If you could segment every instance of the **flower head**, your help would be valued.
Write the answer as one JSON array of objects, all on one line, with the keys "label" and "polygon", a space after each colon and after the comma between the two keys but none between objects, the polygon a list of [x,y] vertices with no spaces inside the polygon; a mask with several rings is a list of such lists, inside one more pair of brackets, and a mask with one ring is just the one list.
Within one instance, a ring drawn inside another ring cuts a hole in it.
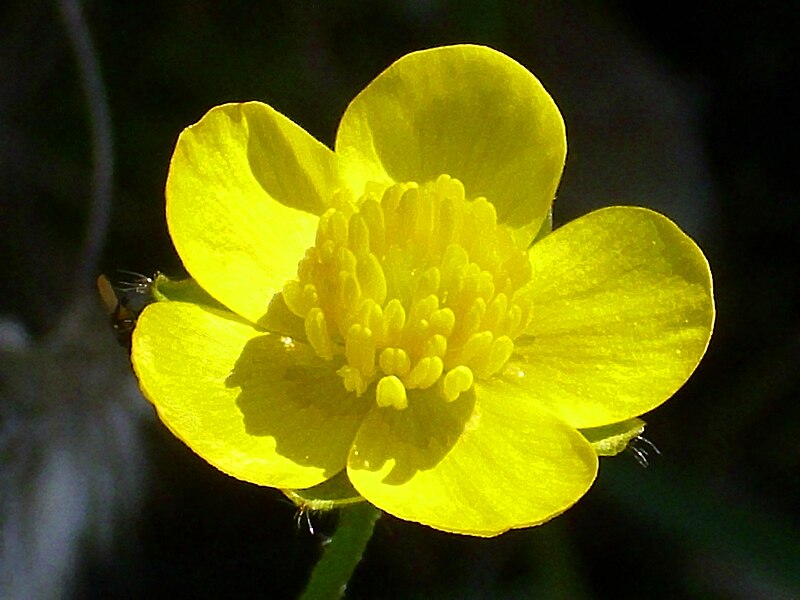
[{"label": "flower head", "polygon": [[155,303],[144,310],[134,333],[132,359],[142,387],[164,423],[199,455],[236,478],[283,489],[310,488],[344,472],[359,495],[389,513],[448,531],[486,536],[541,523],[567,509],[587,491],[596,474],[599,454],[642,424],[634,418],[662,403],[684,383],[701,359],[710,338],[714,315],[710,272],[700,249],[667,218],[643,208],[613,207],[591,213],[549,234],[548,216],[564,163],[566,147],[563,119],[551,98],[530,72],[503,54],[480,46],[451,46],[406,55],[381,74],[346,108],[333,152],[282,115],[259,102],[218,106],[181,134],[170,167],[166,193],[169,231],[187,270],[208,296]]}]

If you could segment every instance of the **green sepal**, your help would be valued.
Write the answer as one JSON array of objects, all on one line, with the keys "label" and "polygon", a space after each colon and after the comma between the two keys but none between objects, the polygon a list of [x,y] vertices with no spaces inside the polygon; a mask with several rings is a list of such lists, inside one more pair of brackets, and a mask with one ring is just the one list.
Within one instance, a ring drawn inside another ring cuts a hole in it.
[{"label": "green sepal", "polygon": [[302,511],[327,511],[364,502],[364,498],[355,490],[346,474],[346,470],[342,470],[333,477],[316,486],[305,489],[286,489],[280,490]]},{"label": "green sepal", "polygon": [[152,288],[152,294],[155,301],[174,301],[185,302],[217,308],[224,309],[224,306],[207,293],[195,280],[190,278],[178,280],[170,279],[161,273],[157,273],[153,281]]},{"label": "green sepal", "polygon": [[626,448],[632,439],[636,438],[643,433],[645,426],[645,422],[638,418],[632,418],[624,421],[608,425],[593,428],[579,429],[580,433],[588,440],[594,449],[598,456],[613,456],[618,454]]}]

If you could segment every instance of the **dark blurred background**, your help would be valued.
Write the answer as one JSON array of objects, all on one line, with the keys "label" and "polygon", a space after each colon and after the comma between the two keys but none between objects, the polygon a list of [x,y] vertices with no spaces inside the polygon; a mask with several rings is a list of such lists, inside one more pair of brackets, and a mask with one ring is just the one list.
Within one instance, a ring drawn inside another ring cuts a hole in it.
[{"label": "dark blurred background", "polygon": [[[568,127],[569,154],[555,213],[556,226],[599,206],[629,203],[657,208],[679,223],[703,247],[714,272],[718,317],[710,351],[686,387],[648,417],[647,437],[662,450],[644,470],[629,452],[603,461],[598,482],[577,506],[549,524],[485,540],[448,535],[389,517],[383,518],[350,587],[349,598],[800,598],[800,416],[798,231],[796,82],[800,13],[796,2],[643,3],[630,0],[482,1],[427,0],[251,2],[171,1],[167,2],[86,2],[84,10],[104,79],[113,126],[115,169],[112,216],[97,271],[182,272],[165,227],[162,187],[177,134],[217,103],[257,99],[267,102],[330,146],[346,103],[390,62],[412,50],[458,42],[485,43],[510,55],[534,72],[559,104]],[[98,302],[72,300],[91,205],[92,137],[76,59],[57,2],[4,2],[0,12],[0,343],[0,429],[2,558],[0,596],[7,598],[295,598],[334,521],[313,516],[314,534],[279,493],[238,482],[217,472],[162,430],[136,392],[123,349],[115,346]]]}]

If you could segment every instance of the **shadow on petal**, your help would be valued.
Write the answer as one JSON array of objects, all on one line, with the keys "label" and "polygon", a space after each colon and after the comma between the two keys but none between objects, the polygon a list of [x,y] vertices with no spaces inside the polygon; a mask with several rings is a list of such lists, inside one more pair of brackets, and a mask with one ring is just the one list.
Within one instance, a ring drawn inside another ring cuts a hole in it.
[{"label": "shadow on petal", "polygon": [[358,433],[348,463],[349,470],[386,471],[381,482],[391,485],[401,485],[409,481],[417,472],[432,469],[444,459],[470,424],[475,408],[475,395],[473,391],[462,394],[455,402],[446,403],[434,387],[424,390],[413,390],[409,392],[409,406],[405,409],[382,408],[370,411]]},{"label": "shadow on petal", "polygon": [[255,179],[268,195],[280,204],[315,215],[320,215],[326,210],[327,194],[338,186],[335,157],[332,151],[314,138],[299,126],[270,107],[257,102],[251,102],[240,105],[241,115],[246,122],[247,131],[246,154],[250,171]]},{"label": "shadow on petal", "polygon": [[228,388],[240,388],[236,403],[243,416],[245,429],[251,436],[269,436],[275,440],[275,452],[298,464],[322,468],[326,477],[332,477],[344,467],[349,450],[368,407],[366,397],[358,398],[345,390],[331,363],[318,358],[309,346],[285,336],[269,333],[250,339],[225,382]]}]

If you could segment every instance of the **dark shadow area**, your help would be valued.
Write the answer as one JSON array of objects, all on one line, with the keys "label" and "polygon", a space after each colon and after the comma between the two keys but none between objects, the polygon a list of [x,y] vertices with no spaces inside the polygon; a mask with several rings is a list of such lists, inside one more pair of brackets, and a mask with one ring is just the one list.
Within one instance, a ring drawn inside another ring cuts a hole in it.
[{"label": "dark shadow area", "polygon": [[275,439],[277,452],[298,464],[327,468],[332,462],[332,456],[338,457],[335,470],[325,472],[326,477],[332,477],[340,470],[356,432],[370,404],[370,399],[366,394],[359,398],[346,391],[334,365],[318,358],[309,346],[275,334],[265,334],[248,342],[226,382],[227,386],[241,390],[236,402],[242,413],[247,433],[254,436],[269,436]]},{"label": "dark shadow area", "polygon": [[432,468],[444,458],[459,438],[475,407],[475,390],[461,394],[456,401],[445,403],[434,386],[425,390],[410,390],[408,394],[408,407],[403,410],[383,408],[369,412],[363,428],[370,431],[369,438],[357,439],[358,455],[349,462],[350,468],[375,471],[383,468],[387,460],[394,460],[395,464],[383,482],[392,485],[400,485],[407,482],[417,472]]},{"label": "dark shadow area", "polygon": [[[254,177],[269,195],[281,204],[319,216],[325,211],[327,202],[332,199],[325,197],[325,191],[332,194],[336,187],[335,158],[329,157],[329,169],[320,169],[321,182],[312,177],[305,171],[306,165],[301,162],[292,145],[293,140],[280,126],[280,116],[275,116],[267,121],[261,114],[262,108],[246,104],[242,109],[242,118],[247,121],[248,135],[246,152]],[[309,142],[308,147],[320,152],[321,156],[319,162],[314,166],[325,166],[326,151]],[[263,148],[272,148],[281,149],[273,156],[264,156]],[[328,189],[318,189],[317,184],[329,183]],[[303,124],[296,123],[301,129]]]}]

